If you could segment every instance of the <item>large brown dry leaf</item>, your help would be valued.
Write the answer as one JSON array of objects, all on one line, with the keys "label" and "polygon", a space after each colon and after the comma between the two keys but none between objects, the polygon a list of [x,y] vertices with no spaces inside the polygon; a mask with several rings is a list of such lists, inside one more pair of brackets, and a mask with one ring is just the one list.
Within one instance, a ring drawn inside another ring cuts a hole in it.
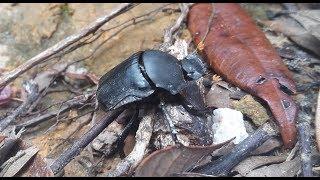
[{"label": "large brown dry leaf", "polygon": [[143,177],[147,176],[149,177],[168,176],[172,176],[173,174],[177,174],[182,173],[196,165],[199,160],[213,151],[223,146],[226,142],[219,144],[205,147],[197,146],[190,147],[180,146],[173,146],[162,149],[154,152],[144,159],[137,168],[135,172],[135,176],[139,177]]},{"label": "large brown dry leaf", "polygon": [[296,130],[295,121],[297,114],[297,106],[291,97],[280,88],[282,86],[286,87],[289,91],[294,92],[296,91],[294,82],[289,71],[271,44],[265,36],[264,32],[259,29],[251,18],[239,4],[225,3],[203,4],[199,3],[192,6],[189,12],[188,21],[188,27],[193,37],[195,44],[204,43],[204,48],[202,52],[215,72],[222,76],[231,83],[264,100],[269,106],[275,118],[279,125],[279,129],[283,140],[286,147],[291,147],[295,144],[296,138]]},{"label": "large brown dry leaf", "polygon": [[296,176],[299,170],[301,165],[299,156],[296,158],[290,161],[286,161],[282,163],[278,164],[268,165],[270,166],[264,166],[255,170],[252,171],[247,174],[246,177],[292,177]]},{"label": "large brown dry leaf", "polygon": [[278,163],[282,162],[286,160],[286,156],[253,156],[246,159],[240,163],[235,167],[234,167],[233,171],[235,171],[242,175],[242,176],[246,176],[249,172],[257,168],[258,167],[270,164]]}]

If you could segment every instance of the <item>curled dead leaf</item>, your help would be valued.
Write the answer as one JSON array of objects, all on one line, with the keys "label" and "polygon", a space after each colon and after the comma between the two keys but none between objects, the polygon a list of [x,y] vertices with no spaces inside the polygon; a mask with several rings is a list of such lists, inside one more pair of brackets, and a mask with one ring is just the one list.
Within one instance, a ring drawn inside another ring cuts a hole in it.
[{"label": "curled dead leaf", "polygon": [[215,150],[220,148],[224,145],[230,141],[205,147],[203,146],[188,146],[190,147],[182,146],[171,146],[154,152],[145,158],[139,165],[136,169],[135,174],[136,177],[143,177],[172,176],[173,174],[177,174],[182,173],[186,171],[195,166],[198,162],[202,158],[209,154]]},{"label": "curled dead leaf", "polygon": [[268,166],[264,166],[260,168],[254,170],[250,172],[245,176],[248,177],[295,177],[300,169],[301,164],[300,159],[301,158],[297,157],[296,158],[290,161],[286,161],[279,164],[273,164]]},{"label": "curled dead leaf", "polygon": [[280,156],[252,156],[244,160],[235,167],[234,167],[233,171],[235,171],[242,175],[243,176],[245,176],[250,172],[258,167],[259,167],[271,164],[280,163],[285,161],[286,160],[286,156],[282,156],[284,155]]},{"label": "curled dead leaf", "polygon": [[[0,170],[0,176],[10,177],[15,176],[22,176],[33,177],[35,176],[40,177],[44,177],[53,176],[53,172],[51,170],[48,165],[41,156],[37,154],[38,150],[36,147],[27,145],[26,143],[19,138],[12,137],[8,138],[0,135],[1,140],[2,138],[0,149],[0,154],[1,160],[6,160],[2,163]],[[8,147],[10,150],[12,151],[8,151]]]},{"label": "curled dead leaf", "polygon": [[267,153],[277,148],[280,148],[282,144],[278,139],[274,138],[271,138],[269,139],[256,149],[252,152],[252,155],[256,155],[263,154]]}]

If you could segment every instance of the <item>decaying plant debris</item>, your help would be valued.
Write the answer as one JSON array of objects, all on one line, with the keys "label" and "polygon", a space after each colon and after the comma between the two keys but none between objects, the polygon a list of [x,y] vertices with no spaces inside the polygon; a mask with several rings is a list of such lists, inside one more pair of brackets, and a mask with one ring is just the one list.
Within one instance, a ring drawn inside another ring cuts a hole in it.
[{"label": "decaying plant debris", "polygon": [[[86,10],[76,4],[64,4],[32,5],[40,7],[29,15],[39,16],[38,21],[30,21],[28,14],[31,5],[19,4],[2,4],[0,7],[0,54],[0,176],[194,176],[198,177],[229,176],[319,176],[320,155],[319,150],[319,87],[320,83],[319,30],[319,5],[307,4],[258,4],[225,5],[217,3],[202,5],[191,3],[169,4],[138,4],[132,3],[110,4],[86,4]],[[135,52],[147,49],[159,49],[176,57],[180,60],[192,53],[203,53],[212,66],[208,65],[206,74],[195,82],[199,87],[209,109],[205,114],[193,113],[177,102],[167,103],[160,106],[143,106],[104,112],[96,101],[96,93],[99,77]],[[281,101],[274,96],[271,100],[247,87],[230,74],[228,67],[217,67],[214,55],[230,60],[234,57],[230,48],[238,52],[236,63],[250,74],[253,69],[248,62],[240,59],[263,61],[262,69],[257,65],[254,73],[276,72],[276,76],[268,74],[261,81],[270,81],[269,77],[276,77],[282,86],[263,87],[263,91],[268,94],[279,88],[296,93],[291,95],[298,107],[296,123],[279,120],[279,113],[272,102]],[[242,124],[249,136],[238,144],[234,144],[233,137],[220,144],[213,144],[215,131],[212,111],[217,108],[229,108],[237,110],[244,115],[244,124]],[[277,56],[277,63],[266,65],[262,50],[251,46],[250,38],[241,38],[251,35],[267,49],[272,46],[273,57]],[[233,20],[247,23],[251,17],[250,29],[253,33],[244,33],[244,29],[229,26],[237,25]],[[228,6],[236,7],[237,11],[249,11],[249,16],[244,18],[242,12],[232,20],[232,13],[226,14]],[[291,128],[297,125],[298,135],[296,144],[293,135],[284,128],[283,123]],[[201,12],[204,17],[201,21],[193,21]],[[217,38],[217,34],[231,43],[224,43]],[[196,14],[196,9],[201,6],[206,9]],[[296,91],[293,82],[298,86]],[[229,28],[221,28],[222,24]],[[251,47],[252,53],[247,53]],[[274,124],[277,119],[280,123]],[[238,41],[250,47],[246,47]]]}]

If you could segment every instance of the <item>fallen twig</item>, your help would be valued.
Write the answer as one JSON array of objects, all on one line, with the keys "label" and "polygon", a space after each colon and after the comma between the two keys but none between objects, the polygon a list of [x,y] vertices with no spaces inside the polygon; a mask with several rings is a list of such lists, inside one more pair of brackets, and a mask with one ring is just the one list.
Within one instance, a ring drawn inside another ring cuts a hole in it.
[{"label": "fallen twig", "polygon": [[125,157],[123,150],[124,142],[125,139],[128,135],[130,131],[131,130],[132,130],[134,122],[137,120],[139,111],[137,110],[139,109],[135,109],[133,114],[130,114],[131,116],[130,120],[126,122],[126,124],[124,128],[123,128],[121,132],[118,136],[118,137],[113,144],[115,145],[111,147],[116,147],[109,150],[103,152],[105,152],[104,155],[107,156],[111,156],[114,152],[115,154],[116,150],[120,150],[120,156]]},{"label": "fallen twig", "polygon": [[320,88],[319,91],[318,96],[316,109],[315,122],[314,121],[315,127],[316,141],[319,153],[320,151]]},{"label": "fallen twig", "polygon": [[97,19],[92,23],[80,30],[79,32],[72,35],[62,40],[56,44],[30,59],[21,65],[10,72],[5,74],[1,79],[0,82],[0,87],[3,87],[17,78],[17,77],[33,67],[41,63],[45,62],[49,58],[55,54],[56,54],[65,48],[73,44],[83,38],[95,32],[102,26],[107,22],[133,7],[135,5],[132,3],[125,3],[120,5],[114,9],[109,13]]},{"label": "fallen twig", "polygon": [[65,137],[61,143],[57,144],[56,143],[52,149],[56,149],[60,146],[67,142],[71,136],[72,136],[77,132],[84,126],[88,124],[92,119],[92,116],[94,112],[94,110],[91,110],[86,113],[79,115],[78,116],[69,118],[66,120],[64,121],[69,121],[73,119],[77,119],[90,113],[91,113],[91,117],[87,118],[87,120],[76,125],[76,129],[75,127],[74,130],[67,135],[67,137]]},{"label": "fallen twig", "polygon": [[194,170],[194,172],[218,176],[227,176],[233,168],[243,160],[251,155],[251,152],[255,150],[257,148],[267,140],[274,136],[278,134],[278,133],[269,123],[265,123],[265,124],[239,144],[235,146],[231,152],[221,157],[217,160],[209,163],[203,166],[199,167]]},{"label": "fallen twig", "polygon": [[299,146],[299,142],[298,141],[287,157],[285,161],[291,161],[294,157],[299,148],[300,144]]},{"label": "fallen twig", "polygon": [[48,71],[42,72],[37,74],[37,75],[34,79],[38,84],[38,85],[40,84],[38,79],[41,79],[41,77],[46,76],[46,75],[50,77],[50,80],[48,77],[48,84],[46,84],[41,87],[39,87],[38,92],[39,90],[39,95],[37,98],[28,109],[27,114],[31,113],[36,106],[37,106],[40,101],[46,94],[50,86],[54,81],[57,77],[57,76],[67,69],[67,68],[70,64],[65,63],[61,63],[54,66],[53,68]]},{"label": "fallen twig", "polygon": [[306,122],[301,122],[297,125],[298,129],[299,139],[301,159],[301,172],[303,177],[309,177],[313,176],[312,172],[312,168],[311,155],[312,157],[311,150],[311,140],[310,129],[310,125],[309,123],[305,121]]},{"label": "fallen twig", "polygon": [[159,49],[163,51],[168,51],[170,46],[173,44],[173,35],[181,26],[183,22],[187,16],[189,11],[189,7],[193,4],[191,3],[184,3],[180,4],[181,13],[179,17],[176,21],[174,25],[171,27],[165,30],[164,37],[164,42],[161,44]]},{"label": "fallen twig", "polygon": [[51,112],[49,112],[43,115],[33,118],[29,121],[16,125],[16,129],[19,130],[24,127],[26,128],[31,127],[33,127],[41,123],[59,115],[73,108],[82,106],[88,99],[88,97],[90,97],[94,94],[88,94],[90,95],[85,95],[77,96],[70,100],[65,103],[65,105],[62,105],[62,106],[59,110]]},{"label": "fallen twig", "polygon": [[86,133],[78,140],[68,149],[61,154],[52,164],[50,167],[54,173],[55,174],[56,174],[62,170],[75,156],[79,155],[82,150],[83,149],[98,135],[112,122],[120,115],[123,110],[119,109],[114,111],[110,111],[104,118],[99,121]]},{"label": "fallen twig", "polygon": [[0,132],[1,132],[13,121],[19,116],[23,113],[28,110],[28,109],[31,105],[37,98],[39,94],[38,89],[38,85],[32,80],[28,81],[26,81],[25,85],[25,89],[28,95],[27,94],[27,99],[15,110],[8,116],[0,121]]},{"label": "fallen twig", "polygon": [[113,177],[120,176],[126,174],[130,174],[130,170],[131,172],[139,163],[143,158],[148,145],[152,135],[153,127],[154,109],[150,109],[142,119],[140,123],[139,127],[136,133],[136,138],[135,136],[136,141],[135,145],[131,153],[124,159],[118,164],[115,170],[107,174],[105,175],[109,177]]}]

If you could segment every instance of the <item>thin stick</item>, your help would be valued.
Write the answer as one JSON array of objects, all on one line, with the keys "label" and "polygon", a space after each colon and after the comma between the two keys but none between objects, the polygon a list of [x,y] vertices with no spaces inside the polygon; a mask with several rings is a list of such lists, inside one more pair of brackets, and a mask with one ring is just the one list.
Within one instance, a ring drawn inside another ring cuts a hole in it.
[{"label": "thin stick", "polygon": [[106,115],[103,119],[99,121],[86,133],[78,140],[68,149],[61,154],[52,164],[50,167],[54,173],[55,174],[56,174],[62,170],[75,156],[79,155],[82,150],[95,138],[112,122],[122,113],[123,109],[117,109],[119,110],[110,111],[108,115]]},{"label": "thin stick", "polygon": [[285,161],[291,161],[294,157],[296,153],[299,149],[299,145],[300,146],[298,141],[287,157]]},{"label": "thin stick", "polygon": [[94,94],[93,93],[89,93],[91,94],[77,96],[72,99],[62,102],[61,101],[61,105],[60,109],[55,111],[49,112],[43,115],[33,118],[30,120],[20,124],[16,125],[16,129],[19,130],[24,127],[26,128],[28,127],[32,127],[37,125],[54,117],[59,116],[59,114],[61,114],[73,108],[82,106],[87,100],[88,102],[88,97],[90,97]]},{"label": "thin stick", "polygon": [[1,132],[12,122],[19,116],[26,111],[27,111],[30,106],[37,98],[39,94],[38,89],[38,85],[32,80],[28,81],[27,81],[25,85],[26,92],[28,93],[27,99],[16,109],[8,116],[0,121],[0,132]]},{"label": "thin stick", "polygon": [[314,121],[315,127],[316,142],[317,144],[318,150],[320,153],[320,88],[319,90],[317,102],[316,112],[315,119],[315,123]]},{"label": "thin stick", "polygon": [[301,165],[302,177],[311,177],[313,176],[312,172],[312,168],[311,155],[312,157],[311,150],[311,136],[309,132],[310,132],[310,124],[307,122],[301,122],[297,125],[299,137],[300,150],[301,158]]},{"label": "thin stick", "polygon": [[197,168],[196,168],[194,172],[218,176],[226,176],[232,169],[234,167],[241,162],[241,161],[250,156],[252,151],[253,151],[265,142],[265,141],[278,134],[278,132],[272,128],[272,127],[269,123],[265,123],[265,124],[235,147],[231,152],[223,156],[217,160],[209,163],[201,167]]},{"label": "thin stick", "polygon": [[173,43],[173,34],[180,28],[182,23],[183,23],[184,19],[186,18],[189,11],[189,7],[193,4],[189,4],[183,3],[180,5],[181,13],[179,17],[176,21],[174,25],[170,28],[166,30],[165,29],[164,37],[164,41],[161,45],[159,49],[163,51],[167,51],[169,48]]},{"label": "thin stick", "polygon": [[194,52],[197,52],[195,51],[200,50],[201,52],[200,46],[203,45],[206,38],[210,30],[211,25],[215,14],[215,11],[213,3],[211,3],[212,7],[211,15],[210,16],[208,21],[208,25],[204,36],[203,36],[201,40],[198,44]]},{"label": "thin stick", "polygon": [[102,26],[107,22],[133,7],[135,5],[132,3],[125,3],[120,5],[114,9],[109,13],[97,19],[92,23],[80,30],[79,32],[72,35],[62,40],[56,44],[30,59],[15,69],[8,73],[3,76],[0,81],[0,87],[3,87],[17,78],[17,77],[33,67],[48,60],[48,58],[59,52],[65,48],[73,44],[83,38],[95,32]]},{"label": "thin stick", "polygon": [[[106,32],[120,27],[126,24],[131,22],[131,25],[134,25],[138,23],[138,21],[141,18],[147,17],[146,19],[142,20],[139,21],[140,22],[144,21],[148,18],[151,19],[150,17],[153,12],[155,16],[161,9],[162,9],[171,4],[167,4],[163,6],[155,9],[146,13],[132,18],[122,23],[106,29],[100,29],[94,34],[98,34],[96,35],[91,37],[82,42],[81,42],[75,46],[72,47],[66,50],[62,53],[58,53],[60,54],[56,57],[60,57],[73,51],[78,48],[92,43],[100,37]],[[114,36],[116,35],[112,35],[110,36]],[[128,25],[127,26],[128,28]]]}]

